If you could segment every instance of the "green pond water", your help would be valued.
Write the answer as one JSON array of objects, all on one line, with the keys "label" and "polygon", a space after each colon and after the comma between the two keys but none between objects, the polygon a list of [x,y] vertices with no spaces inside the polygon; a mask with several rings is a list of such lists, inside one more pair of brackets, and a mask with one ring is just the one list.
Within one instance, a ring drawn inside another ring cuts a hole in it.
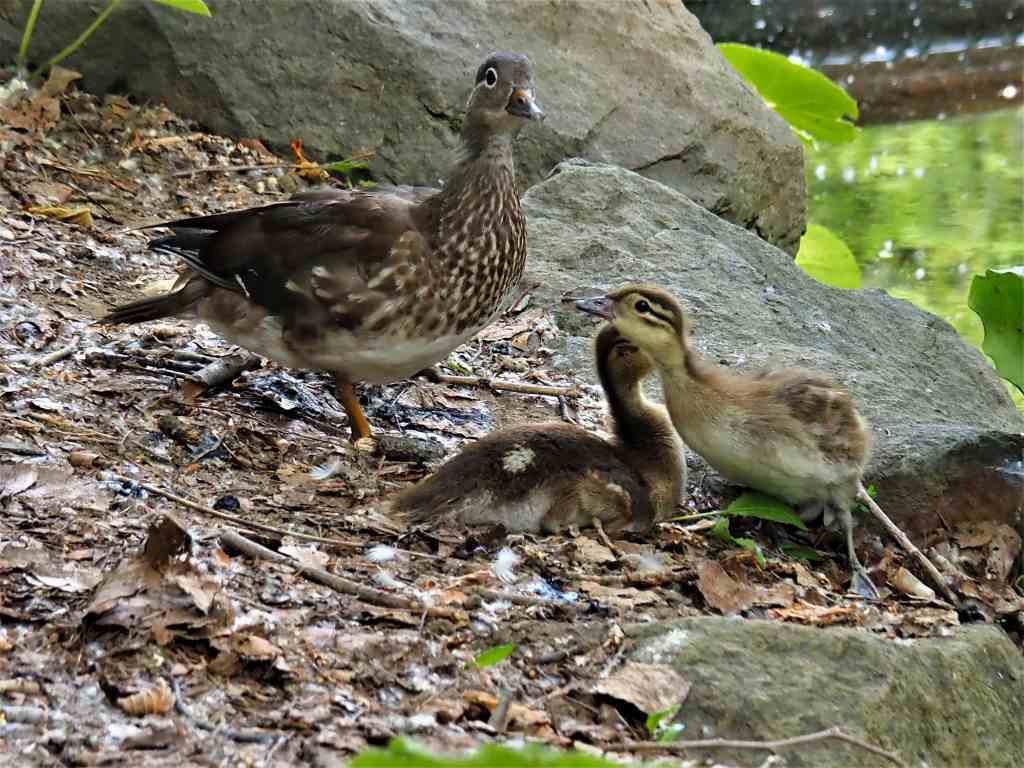
[{"label": "green pond water", "polygon": [[[879,287],[947,320],[966,339],[979,348],[984,334],[981,322],[966,304],[972,277],[991,267],[1024,264],[1024,108],[963,117],[866,127],[853,143],[807,151],[808,222],[826,226],[846,243],[861,267],[864,287]],[[1024,405],[1024,398],[1016,397],[1018,405]]]}]

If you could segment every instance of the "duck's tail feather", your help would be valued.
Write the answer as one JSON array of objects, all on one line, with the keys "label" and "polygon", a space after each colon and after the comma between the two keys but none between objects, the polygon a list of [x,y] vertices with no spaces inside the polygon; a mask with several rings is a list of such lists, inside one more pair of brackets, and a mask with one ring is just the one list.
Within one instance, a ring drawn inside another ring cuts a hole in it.
[{"label": "duck's tail feather", "polygon": [[170,293],[145,298],[117,307],[101,319],[101,323],[117,324],[126,323],[131,324],[164,318],[180,314],[186,311],[194,304],[209,293],[211,285],[203,279],[194,277],[181,288]]}]

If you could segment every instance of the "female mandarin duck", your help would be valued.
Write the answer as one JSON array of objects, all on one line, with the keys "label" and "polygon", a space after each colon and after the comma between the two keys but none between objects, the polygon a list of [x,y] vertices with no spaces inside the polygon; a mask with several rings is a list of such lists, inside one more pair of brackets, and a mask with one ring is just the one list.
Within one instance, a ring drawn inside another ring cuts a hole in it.
[{"label": "female mandarin duck", "polygon": [[512,143],[524,124],[544,117],[534,98],[532,65],[524,55],[496,52],[478,68],[462,129],[462,150],[443,189],[410,194],[393,188],[312,192],[265,206],[169,222],[174,234],[151,242],[150,248],[180,256],[188,266],[170,293],[117,307],[102,321],[135,323],[182,314],[204,322],[229,341],[290,367],[323,369],[334,374],[339,398],[348,415],[353,439],[369,436],[369,426],[353,392],[353,381],[388,382],[407,377],[433,365],[485,327],[504,308],[523,271],[526,255],[526,224],[516,191]]}]

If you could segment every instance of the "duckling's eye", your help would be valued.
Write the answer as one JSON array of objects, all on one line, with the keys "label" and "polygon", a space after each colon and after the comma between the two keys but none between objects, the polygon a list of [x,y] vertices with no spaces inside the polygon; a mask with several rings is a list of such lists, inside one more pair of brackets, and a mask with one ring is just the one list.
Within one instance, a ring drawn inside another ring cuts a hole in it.
[{"label": "duckling's eye", "polygon": [[641,299],[636,302],[635,306],[635,310],[639,313],[648,313],[651,309],[649,303],[645,300]]},{"label": "duckling's eye", "polygon": [[494,88],[497,82],[497,75],[496,71],[492,66],[486,70],[484,78],[484,82],[487,88]]}]

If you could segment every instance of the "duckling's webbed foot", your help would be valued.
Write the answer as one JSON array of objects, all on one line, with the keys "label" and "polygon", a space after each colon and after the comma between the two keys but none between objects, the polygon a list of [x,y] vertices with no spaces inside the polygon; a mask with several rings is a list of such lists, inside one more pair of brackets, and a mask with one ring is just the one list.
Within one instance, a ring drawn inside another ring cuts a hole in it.
[{"label": "duckling's webbed foot", "polygon": [[867,571],[860,562],[856,554],[853,537],[853,517],[849,508],[839,510],[839,516],[844,530],[851,573],[851,591],[868,600],[878,600],[880,596]]}]

